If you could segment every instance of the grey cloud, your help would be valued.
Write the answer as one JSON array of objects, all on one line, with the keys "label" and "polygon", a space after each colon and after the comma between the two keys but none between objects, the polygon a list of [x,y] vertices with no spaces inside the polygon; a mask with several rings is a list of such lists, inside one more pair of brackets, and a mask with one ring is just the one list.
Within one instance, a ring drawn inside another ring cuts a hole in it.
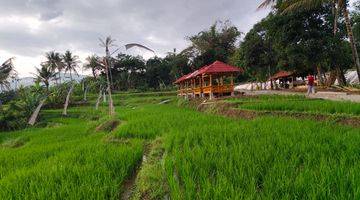
[{"label": "grey cloud", "polygon": [[[267,14],[267,10],[257,12],[256,7],[262,0],[142,0],[22,0],[0,0],[0,21],[2,25],[0,29],[0,48],[15,55],[38,56],[51,49],[62,51],[70,48],[75,52],[77,51],[102,54],[104,50],[99,46],[98,38],[110,35],[117,40],[117,45],[122,46],[126,43],[135,42],[142,43],[157,51],[158,55],[163,55],[174,48],[181,50],[188,44],[185,37],[199,32],[207,28],[217,20],[229,20],[243,32],[247,32],[255,22],[259,20]],[[16,16],[23,19],[29,18],[39,20],[38,28],[34,30],[31,25],[18,22],[15,23],[6,19],[12,16]]]},{"label": "grey cloud", "polygon": [[40,19],[46,21],[54,19],[62,15],[64,13],[61,11],[47,11],[49,12],[44,12],[40,14]]}]

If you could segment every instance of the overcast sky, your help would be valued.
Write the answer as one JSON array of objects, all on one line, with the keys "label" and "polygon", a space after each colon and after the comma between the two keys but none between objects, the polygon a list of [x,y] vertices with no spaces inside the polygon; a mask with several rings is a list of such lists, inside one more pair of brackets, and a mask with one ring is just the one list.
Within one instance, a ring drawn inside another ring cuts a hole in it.
[{"label": "overcast sky", "polygon": [[34,66],[39,66],[40,62],[44,60],[43,56],[45,52],[52,50],[63,52],[68,49],[79,55],[82,60],[88,55],[95,53],[103,56],[103,49],[99,46],[98,37],[103,38],[110,35],[115,39],[122,52],[132,54],[140,54],[146,58],[151,57],[151,53],[133,49],[127,52],[123,47],[126,43],[138,42],[155,50],[158,56],[162,56],[176,48],[179,52],[189,44],[185,36],[193,35],[207,28],[217,20],[229,20],[243,32],[247,32],[256,22],[267,15],[268,10],[257,11],[256,8],[262,0],[136,0],[0,0],[0,63],[10,57],[15,57],[15,66],[20,76],[29,76],[34,70]]}]

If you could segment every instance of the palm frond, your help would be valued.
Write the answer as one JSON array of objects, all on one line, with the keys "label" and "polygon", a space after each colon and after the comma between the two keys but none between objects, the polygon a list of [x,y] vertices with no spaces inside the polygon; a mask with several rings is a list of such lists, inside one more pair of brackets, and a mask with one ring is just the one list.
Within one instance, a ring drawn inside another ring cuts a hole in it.
[{"label": "palm frond", "polygon": [[275,3],[276,0],[266,0],[260,4],[257,9],[257,10],[266,8]]},{"label": "palm frond", "polygon": [[285,0],[281,6],[282,13],[285,14],[296,11],[297,10],[310,10],[318,7],[322,5],[326,2],[332,2],[329,0],[287,0],[286,2]]},{"label": "palm frond", "polygon": [[9,84],[10,84],[7,79],[10,77],[11,73],[12,72],[14,71],[14,67],[13,62],[12,63],[13,58],[11,58],[7,60],[0,66],[0,86],[2,87],[9,88]]}]

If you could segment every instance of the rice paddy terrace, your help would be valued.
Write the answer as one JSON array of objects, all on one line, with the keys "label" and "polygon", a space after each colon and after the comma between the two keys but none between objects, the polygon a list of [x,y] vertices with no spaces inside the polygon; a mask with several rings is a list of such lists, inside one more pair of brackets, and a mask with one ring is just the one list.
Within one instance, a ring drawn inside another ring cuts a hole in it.
[{"label": "rice paddy terrace", "polygon": [[[120,93],[114,95],[117,116],[111,118],[107,117],[107,108],[105,104],[96,113],[93,106],[82,106],[69,108],[69,117],[61,117],[61,110],[46,110],[42,113],[40,123],[37,127],[11,132],[0,132],[0,199],[360,199],[360,129],[357,125],[360,113],[360,104],[356,103],[307,99],[302,96],[285,96],[269,95],[254,97],[233,98],[214,102],[189,102],[178,99],[172,91],[159,93]],[[351,123],[338,123],[344,118],[354,121]],[[243,112],[251,113],[251,117],[244,117]],[[95,94],[89,105],[95,104]]]}]

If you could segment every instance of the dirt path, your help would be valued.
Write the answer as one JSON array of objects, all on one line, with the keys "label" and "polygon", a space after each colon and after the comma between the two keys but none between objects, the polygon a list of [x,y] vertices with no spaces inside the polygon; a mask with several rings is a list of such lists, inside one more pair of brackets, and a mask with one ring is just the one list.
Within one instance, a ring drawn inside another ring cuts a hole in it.
[{"label": "dirt path", "polygon": [[122,186],[122,191],[123,191],[120,197],[120,200],[130,200],[133,195],[134,189],[135,191],[135,186],[136,180],[140,170],[143,163],[146,162],[148,156],[150,152],[150,149],[149,144],[146,143],[144,146],[144,151],[141,162],[140,163],[134,173],[126,180],[125,181]]},{"label": "dirt path", "polygon": [[[308,98],[319,99],[324,99],[336,101],[350,101],[360,103],[360,95],[354,94],[348,94],[345,92],[330,92],[332,91],[327,92],[323,91],[319,91],[319,92],[310,95]],[[247,95],[269,95],[273,94],[282,95],[305,95],[305,93],[301,92],[282,91],[280,90],[260,90],[256,91],[241,91],[243,92]]]}]

